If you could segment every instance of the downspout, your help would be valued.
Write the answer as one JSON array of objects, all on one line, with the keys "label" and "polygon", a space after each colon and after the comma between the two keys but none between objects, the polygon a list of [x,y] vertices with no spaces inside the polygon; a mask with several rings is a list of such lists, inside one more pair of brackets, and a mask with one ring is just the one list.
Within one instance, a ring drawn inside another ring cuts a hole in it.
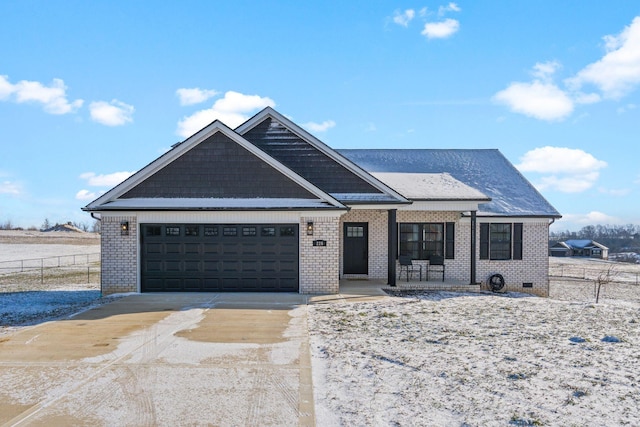
[{"label": "downspout", "polygon": [[389,209],[388,212],[388,278],[388,285],[394,287],[396,286],[396,266],[397,240],[397,224],[396,217],[397,209]]},{"label": "downspout", "polygon": [[95,213],[96,212],[91,212],[90,215],[92,218],[96,220],[101,222],[101,216],[97,216],[96,218]]},{"label": "downspout", "polygon": [[471,234],[470,261],[470,285],[474,285],[477,283],[476,278],[476,236],[477,222],[476,211],[471,211]]}]

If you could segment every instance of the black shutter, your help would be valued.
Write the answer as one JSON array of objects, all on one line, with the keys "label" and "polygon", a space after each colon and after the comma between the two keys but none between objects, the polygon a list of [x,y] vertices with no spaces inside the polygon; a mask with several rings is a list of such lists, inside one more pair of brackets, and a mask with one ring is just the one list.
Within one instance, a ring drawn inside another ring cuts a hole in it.
[{"label": "black shutter", "polygon": [[480,223],[480,259],[489,259],[489,223]]},{"label": "black shutter", "polygon": [[523,260],[523,223],[513,223],[513,260]]},{"label": "black shutter", "polygon": [[455,223],[451,222],[447,222],[445,225],[445,259],[454,259],[455,249]]}]

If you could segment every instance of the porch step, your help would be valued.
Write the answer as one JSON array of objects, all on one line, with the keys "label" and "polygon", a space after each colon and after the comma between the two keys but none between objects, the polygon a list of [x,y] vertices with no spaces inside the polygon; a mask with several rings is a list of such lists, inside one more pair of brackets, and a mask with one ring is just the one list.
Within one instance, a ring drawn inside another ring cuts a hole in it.
[{"label": "porch step", "polygon": [[402,282],[398,281],[395,287],[386,285],[381,289],[386,290],[398,291],[407,290],[443,291],[458,292],[480,292],[481,288],[480,284],[474,284],[476,285],[441,282]]}]

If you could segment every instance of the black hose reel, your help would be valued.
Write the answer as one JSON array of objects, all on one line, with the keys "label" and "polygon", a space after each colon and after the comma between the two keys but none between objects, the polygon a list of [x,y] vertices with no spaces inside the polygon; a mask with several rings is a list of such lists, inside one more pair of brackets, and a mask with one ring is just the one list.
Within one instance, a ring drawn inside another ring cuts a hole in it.
[{"label": "black hose reel", "polygon": [[500,274],[493,274],[493,275],[489,277],[488,282],[490,288],[493,292],[497,292],[503,289],[505,285],[505,281],[503,276]]}]

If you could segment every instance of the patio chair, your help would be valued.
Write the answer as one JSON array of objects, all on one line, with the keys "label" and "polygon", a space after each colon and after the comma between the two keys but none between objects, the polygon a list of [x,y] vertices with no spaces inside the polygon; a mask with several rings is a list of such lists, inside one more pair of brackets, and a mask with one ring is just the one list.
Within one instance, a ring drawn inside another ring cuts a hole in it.
[{"label": "patio chair", "polygon": [[400,267],[399,278],[401,279],[402,274],[403,270],[405,273],[407,282],[409,282],[410,278],[414,272],[419,272],[419,278],[422,282],[422,265],[416,265],[412,264],[412,260],[410,256],[404,255],[400,255],[399,258]]},{"label": "patio chair", "polygon": [[442,282],[444,282],[445,272],[444,256],[435,255],[431,255],[429,259],[429,263],[426,280],[429,281],[429,273],[433,271],[434,272],[442,274]]}]

